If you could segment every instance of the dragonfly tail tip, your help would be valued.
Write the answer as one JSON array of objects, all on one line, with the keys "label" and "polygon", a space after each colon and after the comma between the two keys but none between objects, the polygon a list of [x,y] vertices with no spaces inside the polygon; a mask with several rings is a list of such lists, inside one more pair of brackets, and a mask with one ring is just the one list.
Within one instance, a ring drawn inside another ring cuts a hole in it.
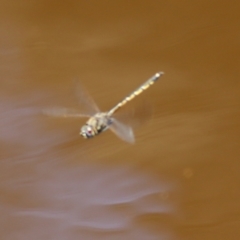
[{"label": "dragonfly tail tip", "polygon": [[159,72],[154,75],[158,78],[160,77],[160,76],[164,74],[164,72]]},{"label": "dragonfly tail tip", "polygon": [[157,73],[160,75],[163,75],[164,73],[165,72],[161,71]]}]

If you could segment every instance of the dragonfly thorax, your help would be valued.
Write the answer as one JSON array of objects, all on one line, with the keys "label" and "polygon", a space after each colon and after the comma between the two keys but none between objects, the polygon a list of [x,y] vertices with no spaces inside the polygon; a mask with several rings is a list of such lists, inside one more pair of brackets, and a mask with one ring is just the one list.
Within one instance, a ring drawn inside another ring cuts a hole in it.
[{"label": "dragonfly thorax", "polygon": [[107,130],[110,125],[112,124],[112,120],[108,115],[107,113],[97,113],[97,114],[90,118],[84,126],[83,125],[80,131],[80,135],[84,137],[85,138],[91,138],[100,133],[103,131]]}]

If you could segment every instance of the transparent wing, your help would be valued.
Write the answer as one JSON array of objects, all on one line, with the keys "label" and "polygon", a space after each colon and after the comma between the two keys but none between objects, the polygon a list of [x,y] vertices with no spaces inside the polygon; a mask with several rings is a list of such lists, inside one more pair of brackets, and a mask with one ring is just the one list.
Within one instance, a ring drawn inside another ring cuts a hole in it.
[{"label": "transparent wing", "polygon": [[42,112],[43,114],[48,116],[57,117],[73,118],[90,117],[90,115],[86,114],[82,114],[78,111],[74,109],[62,108],[60,108],[56,107],[58,108],[54,108],[44,109]]},{"label": "transparent wing", "polygon": [[79,81],[75,79],[74,82],[76,96],[77,96],[80,106],[82,112],[86,113],[91,116],[96,114],[96,113],[100,112],[99,108],[98,107],[94,101],[84,88],[81,86]]},{"label": "transparent wing", "polygon": [[122,123],[122,124],[127,125],[134,129],[135,130],[141,126],[142,126],[148,122],[151,118],[153,114],[153,107],[148,101],[144,100],[145,101],[137,101],[136,103],[132,104],[131,103],[120,111],[114,114],[113,113],[113,117]]},{"label": "transparent wing", "polygon": [[111,126],[110,124],[110,129],[120,138],[125,141],[133,144],[135,141],[135,139],[133,131],[131,127],[120,122],[114,118],[113,117],[113,122]]}]

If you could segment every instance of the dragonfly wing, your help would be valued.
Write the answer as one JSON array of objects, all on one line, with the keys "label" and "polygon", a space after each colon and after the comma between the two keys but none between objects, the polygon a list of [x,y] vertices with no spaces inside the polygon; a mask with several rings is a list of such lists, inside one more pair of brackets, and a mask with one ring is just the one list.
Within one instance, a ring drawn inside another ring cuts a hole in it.
[{"label": "dragonfly wing", "polygon": [[132,143],[132,145],[135,141],[134,132],[133,134],[133,129],[131,127],[120,122],[114,118],[113,121],[114,122],[110,125],[110,129],[121,139],[129,143]]},{"label": "dragonfly wing", "polygon": [[94,101],[84,88],[80,85],[79,81],[76,80],[74,81],[75,85],[75,92],[77,97],[82,111],[87,113],[88,114],[92,116],[101,111],[99,109],[98,107]]},{"label": "dragonfly wing", "polygon": [[138,101],[132,105],[131,103],[123,109],[113,115],[115,120],[115,118],[122,123],[131,127],[135,130],[134,131],[141,126],[142,126],[148,122],[151,118],[153,114],[153,108],[151,104],[145,100],[146,101]]},{"label": "dragonfly wing", "polygon": [[45,109],[41,112],[45,115],[54,117],[58,117],[73,118],[90,117],[90,115],[86,114],[82,114],[78,111],[74,109],[62,108],[52,108],[48,109]]}]

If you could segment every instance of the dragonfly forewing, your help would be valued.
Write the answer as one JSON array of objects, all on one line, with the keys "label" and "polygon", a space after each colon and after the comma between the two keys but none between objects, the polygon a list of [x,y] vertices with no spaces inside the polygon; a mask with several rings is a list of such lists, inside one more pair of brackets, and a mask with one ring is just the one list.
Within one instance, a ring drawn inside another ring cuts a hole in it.
[{"label": "dragonfly forewing", "polygon": [[55,108],[45,109],[43,110],[43,114],[48,116],[57,117],[74,118],[91,117],[91,115],[79,113],[79,110],[65,108],[61,108],[57,107]]},{"label": "dragonfly forewing", "polygon": [[74,82],[75,88],[75,95],[76,95],[80,106],[81,112],[85,113],[91,116],[95,115],[95,114],[100,112],[100,110],[95,102],[85,89],[83,88],[79,82],[80,81],[75,80]]},{"label": "dragonfly forewing", "polygon": [[122,111],[117,112],[113,114],[113,117],[119,121],[117,122],[120,122],[131,127],[134,131],[140,127],[141,127],[150,121],[150,120],[153,115],[153,106],[147,100],[143,100],[136,103],[136,102],[129,106],[126,106],[126,108],[122,109]]},{"label": "dragonfly forewing", "polygon": [[133,134],[133,129],[131,127],[120,122],[114,118],[113,117],[113,123],[110,125],[110,129],[121,139],[125,141],[133,144],[135,141],[134,132]]}]

